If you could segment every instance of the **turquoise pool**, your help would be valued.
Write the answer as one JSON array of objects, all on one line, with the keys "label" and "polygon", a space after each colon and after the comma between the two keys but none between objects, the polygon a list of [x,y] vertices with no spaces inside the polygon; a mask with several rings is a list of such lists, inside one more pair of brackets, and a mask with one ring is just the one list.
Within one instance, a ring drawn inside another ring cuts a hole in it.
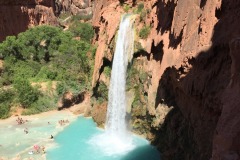
[{"label": "turquoise pool", "polygon": [[83,117],[79,117],[78,119],[66,128],[54,138],[54,139],[57,144],[57,146],[47,151],[47,160],[160,160],[160,156],[159,152],[144,139],[133,135],[133,144],[135,147],[131,150],[129,152],[115,155],[111,155],[104,153],[102,148],[97,147],[97,145],[94,145],[94,142],[90,141],[94,136],[103,134],[105,132],[97,127],[96,126],[92,119],[88,119]]}]

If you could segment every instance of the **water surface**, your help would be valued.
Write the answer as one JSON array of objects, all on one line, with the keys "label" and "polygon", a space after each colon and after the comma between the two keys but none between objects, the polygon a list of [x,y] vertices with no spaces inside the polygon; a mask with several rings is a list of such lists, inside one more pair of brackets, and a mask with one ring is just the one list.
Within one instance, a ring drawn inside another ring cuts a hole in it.
[{"label": "water surface", "polygon": [[103,148],[100,148],[91,141],[92,137],[99,135],[103,135],[104,131],[96,127],[96,125],[92,119],[87,119],[83,117],[79,117],[79,118],[60,133],[54,138],[56,143],[57,143],[57,147],[48,150],[47,155],[47,160],[160,160],[160,154],[153,146],[149,145],[149,142],[142,138],[133,135],[133,144],[136,147],[127,153],[118,154],[114,155],[106,154]]}]

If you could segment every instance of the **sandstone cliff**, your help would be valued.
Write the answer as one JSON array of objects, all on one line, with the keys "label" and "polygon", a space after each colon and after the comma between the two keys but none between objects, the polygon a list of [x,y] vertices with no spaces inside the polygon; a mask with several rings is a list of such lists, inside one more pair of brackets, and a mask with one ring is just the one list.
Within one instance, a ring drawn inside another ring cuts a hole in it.
[{"label": "sandstone cliff", "polygon": [[[182,159],[203,160],[211,158],[215,160],[226,159],[239,159],[240,151],[239,132],[240,134],[239,119],[239,67],[238,63],[239,59],[238,53],[239,47],[239,41],[238,37],[240,32],[238,19],[240,11],[240,2],[228,0],[157,0],[136,1],[100,0],[95,2],[94,8],[93,23],[96,32],[95,43],[99,45],[96,54],[94,73],[92,83],[95,97],[100,98],[96,92],[102,83],[107,85],[105,69],[111,66],[114,49],[114,39],[120,20],[120,15],[126,12],[136,13],[134,10],[138,7],[140,3],[144,3],[145,15],[137,11],[136,27],[137,36],[141,29],[147,26],[151,28],[149,35],[145,39],[138,35],[135,42],[138,47],[135,53],[132,65],[130,67],[129,79],[128,84],[134,82],[135,88],[129,87],[129,92],[135,92],[134,100],[131,106],[133,128],[137,133],[145,134],[162,153],[163,159]],[[230,45],[229,44],[232,39],[234,39]]]},{"label": "sandstone cliff", "polygon": [[53,25],[59,25],[58,16],[62,13],[69,13],[69,15],[73,15],[88,16],[91,18],[92,14],[92,5],[93,5],[91,0],[24,0],[20,1],[16,0],[7,0],[9,1],[0,0],[0,42],[4,40],[6,36],[15,35],[26,30],[30,27],[44,24]]},{"label": "sandstone cliff", "polygon": [[80,14],[81,15],[87,15],[92,14],[92,0],[55,0],[56,12],[58,14],[66,12],[69,12],[74,15]]},{"label": "sandstone cliff", "polygon": [[0,41],[4,40],[6,36],[12,35],[16,35],[21,32],[25,31],[27,28],[38,25],[44,24],[57,25],[57,19],[54,13],[55,3],[54,5],[54,0],[26,0],[22,1],[14,0],[0,0]]}]

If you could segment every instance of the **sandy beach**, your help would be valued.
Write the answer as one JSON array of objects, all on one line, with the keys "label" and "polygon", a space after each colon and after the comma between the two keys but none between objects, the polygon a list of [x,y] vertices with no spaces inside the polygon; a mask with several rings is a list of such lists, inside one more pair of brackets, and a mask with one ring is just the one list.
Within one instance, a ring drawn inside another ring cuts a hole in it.
[{"label": "sandy beach", "polygon": [[[1,134],[0,143],[0,160],[42,160],[46,159],[45,154],[49,148],[56,146],[54,142],[54,136],[61,131],[78,117],[78,116],[71,111],[66,109],[61,111],[53,111],[45,112],[40,114],[27,116],[13,116],[7,119],[0,120],[0,136]],[[18,122],[20,118],[24,122],[20,125]],[[33,147],[38,145],[39,150],[37,154],[36,148]],[[51,140],[51,135],[53,137]]]}]

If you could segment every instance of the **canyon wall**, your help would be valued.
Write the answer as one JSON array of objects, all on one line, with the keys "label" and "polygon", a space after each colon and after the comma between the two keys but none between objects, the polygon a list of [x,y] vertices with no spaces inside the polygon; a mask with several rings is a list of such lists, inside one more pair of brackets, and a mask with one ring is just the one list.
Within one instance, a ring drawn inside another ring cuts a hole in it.
[{"label": "canyon wall", "polygon": [[69,12],[74,15],[80,14],[81,15],[87,15],[92,14],[92,0],[55,0],[56,14],[64,13],[65,12]]},{"label": "canyon wall", "polygon": [[45,24],[53,25],[57,25],[57,19],[54,13],[54,11],[55,5],[54,0],[25,0],[21,1],[15,0],[0,0],[0,42],[4,40],[6,36],[12,35],[16,35],[21,32],[25,31],[27,28],[38,25]]},{"label": "canyon wall", "polygon": [[[93,23],[96,34],[94,42],[98,47],[96,54],[95,65],[92,84],[93,86],[93,96],[97,99],[102,98],[99,94],[102,84],[109,85],[109,76],[105,70],[111,67],[115,44],[115,36],[118,29],[121,14],[127,12],[136,14],[136,40],[134,57],[129,67],[127,86],[131,104],[128,106],[131,111],[133,130],[138,133],[145,135],[161,151],[163,159],[190,159],[195,160],[212,159],[216,160],[235,159],[239,159],[240,151],[239,102],[240,97],[239,90],[239,39],[240,32],[238,19],[240,15],[240,2],[233,0],[155,0],[136,1],[100,0],[95,2],[94,6]],[[140,34],[143,28],[151,28],[149,33],[146,38]],[[93,109],[99,109],[98,113],[104,112],[107,109],[101,110],[101,103],[93,104]],[[144,4],[144,10],[139,10],[141,2]]]},{"label": "canyon wall", "polygon": [[10,0],[6,1],[4,0],[0,0],[0,42],[4,40],[6,36],[15,35],[26,30],[30,27],[45,24],[56,26],[60,24],[57,19],[61,13],[70,13],[70,15],[79,15],[92,16],[92,0],[20,0],[22,1],[14,0]]}]

